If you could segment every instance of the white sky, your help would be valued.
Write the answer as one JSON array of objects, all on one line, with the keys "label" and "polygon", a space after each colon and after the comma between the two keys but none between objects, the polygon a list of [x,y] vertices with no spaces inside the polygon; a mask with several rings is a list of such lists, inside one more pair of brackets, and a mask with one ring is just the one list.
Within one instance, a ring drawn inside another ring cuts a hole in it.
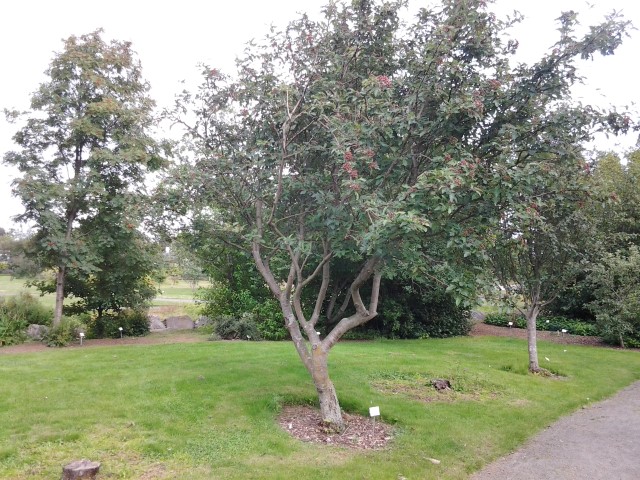
[{"label": "white sky", "polygon": [[[84,0],[23,0],[3,3],[0,25],[0,63],[3,73],[0,79],[0,110],[7,108],[28,109],[30,95],[45,78],[43,73],[55,53],[62,49],[62,39],[104,28],[106,38],[131,41],[141,61],[145,78],[152,84],[151,94],[160,107],[170,105],[175,94],[182,89],[181,79],[196,85],[199,81],[198,63],[203,62],[228,72],[232,70],[234,58],[242,52],[243,46],[249,39],[262,37],[271,23],[282,25],[297,17],[296,12],[305,11],[315,16],[328,0],[242,0],[220,1],[183,0],[179,2],[131,0],[113,0],[101,3]],[[640,0],[592,0],[590,4],[583,0],[498,0],[491,8],[501,17],[517,9],[525,15],[525,20],[512,35],[520,41],[520,58],[527,60],[535,59],[556,41],[554,20],[563,11],[572,9],[581,12],[580,21],[585,26],[595,23],[612,10],[621,11],[640,28]],[[587,85],[575,93],[586,103],[624,106],[640,100],[638,88],[640,49],[640,31],[633,33],[613,57],[596,58],[596,62],[583,62],[582,74],[587,77]],[[10,184],[16,173],[0,165],[0,227],[12,228],[10,217],[22,211],[20,203],[10,195]],[[0,120],[0,156],[15,147],[11,139],[17,126],[7,124],[3,116]],[[598,148],[622,151],[634,145],[636,137],[612,140],[599,139]],[[412,7],[427,5],[427,1],[410,0]]]}]

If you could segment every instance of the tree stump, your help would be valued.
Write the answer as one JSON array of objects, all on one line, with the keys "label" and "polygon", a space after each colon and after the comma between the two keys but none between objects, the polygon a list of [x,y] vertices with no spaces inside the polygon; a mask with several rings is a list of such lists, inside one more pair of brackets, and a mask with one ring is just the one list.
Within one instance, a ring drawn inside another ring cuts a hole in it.
[{"label": "tree stump", "polygon": [[443,379],[435,379],[431,381],[431,383],[434,388],[439,391],[449,390],[451,389],[451,385],[449,380]]},{"label": "tree stump", "polygon": [[98,462],[94,462],[87,460],[79,460],[70,463],[63,467],[63,471],[62,480],[92,480],[96,478],[101,464]]}]

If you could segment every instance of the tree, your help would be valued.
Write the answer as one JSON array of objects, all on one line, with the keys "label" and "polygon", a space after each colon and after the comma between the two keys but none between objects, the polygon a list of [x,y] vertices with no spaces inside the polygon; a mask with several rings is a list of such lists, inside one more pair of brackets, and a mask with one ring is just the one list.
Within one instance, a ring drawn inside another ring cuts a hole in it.
[{"label": "tree", "polygon": [[25,210],[17,219],[35,224],[37,245],[36,253],[43,263],[56,269],[56,302],[53,325],[59,324],[65,295],[65,279],[68,271],[88,275],[96,272],[102,259],[90,246],[81,234],[81,226],[93,221],[102,214],[107,203],[131,190],[140,189],[146,172],[162,166],[161,149],[149,134],[155,123],[152,113],[154,104],[148,95],[149,85],[142,79],[140,64],[135,58],[129,42],[102,41],[101,30],[86,35],[69,37],[64,43],[64,51],[55,56],[46,72],[49,78],[33,96],[25,125],[12,137],[21,150],[5,153],[4,162],[17,167],[22,175],[13,182],[14,194],[22,200]]},{"label": "tree", "polygon": [[589,220],[585,213],[585,205],[588,200],[586,188],[584,163],[578,159],[572,163],[555,158],[546,158],[538,162],[531,162],[528,169],[518,172],[524,176],[513,181],[520,186],[518,202],[513,204],[513,210],[503,213],[498,230],[488,251],[492,267],[502,291],[503,299],[525,316],[527,327],[529,370],[533,373],[542,373],[538,360],[536,330],[537,317],[541,310],[555,300],[557,295],[573,280],[576,273],[574,267],[586,259],[593,247],[588,244],[594,235]]},{"label": "tree", "polygon": [[[561,161],[577,150],[577,144],[603,125],[622,130],[629,125],[619,114],[608,116],[569,101],[569,87],[577,80],[573,63],[577,57],[613,53],[628,24],[613,16],[579,40],[573,38],[574,15],[562,16],[561,38],[555,50],[534,65],[511,68],[508,60],[517,43],[501,38],[507,25],[488,12],[484,1],[445,1],[441,7],[421,11],[412,24],[405,27],[398,17],[403,1],[380,4],[364,0],[346,6],[331,4],[324,9],[324,20],[315,22],[304,16],[281,32],[272,31],[263,44],[249,46],[233,79],[214,68],[203,68],[203,84],[196,94],[185,92],[170,116],[187,130],[184,146],[189,152],[162,189],[167,198],[186,197],[181,210],[225,241],[251,253],[256,266],[280,307],[293,343],[316,388],[323,421],[340,431],[344,424],[327,361],[330,350],[346,332],[376,317],[382,275],[393,276],[401,269],[415,275],[449,267],[445,260],[472,257],[481,249],[488,220],[507,208],[518,192],[509,175],[552,150]],[[326,297],[336,281],[333,274],[345,261],[357,264],[346,287],[339,321],[322,336],[316,326],[325,320]],[[474,286],[475,277],[463,273],[450,279],[449,288],[455,292]],[[429,258],[429,245],[436,240],[444,245],[439,258]]]},{"label": "tree", "polygon": [[[109,312],[117,313],[125,308],[138,309],[145,308],[158,291],[155,285],[162,277],[160,249],[159,245],[151,241],[138,231],[138,225],[141,214],[136,212],[141,206],[139,195],[135,193],[121,194],[100,206],[98,214],[84,221],[78,228],[78,235],[83,237],[85,243],[96,259],[94,264],[95,270],[88,273],[78,269],[67,272],[65,291],[77,300],[64,310],[79,312],[94,311],[99,318]],[[48,280],[33,283],[43,292],[55,292],[56,284]]]},{"label": "tree", "polygon": [[640,281],[640,249],[635,245],[631,245],[628,249],[604,254],[600,261],[590,266],[587,282],[594,290],[594,299],[588,306],[595,314],[598,326],[605,339],[617,341],[621,347],[625,348],[625,337],[631,342],[631,346],[640,347]]},{"label": "tree", "polygon": [[[597,290],[590,270],[610,260],[611,255],[621,255],[627,257],[630,245],[640,245],[640,156],[637,150],[626,153],[626,163],[621,162],[620,157],[612,152],[600,153],[591,164],[584,167],[593,174],[585,176],[589,197],[583,201],[587,222],[593,225],[589,240],[581,247],[586,255],[580,265],[576,265],[576,278],[565,288],[561,290],[557,300],[550,306],[551,310],[563,315],[573,316],[584,320],[595,321],[594,310],[588,306],[596,301],[595,294]],[[614,338],[604,332],[605,337]]]}]

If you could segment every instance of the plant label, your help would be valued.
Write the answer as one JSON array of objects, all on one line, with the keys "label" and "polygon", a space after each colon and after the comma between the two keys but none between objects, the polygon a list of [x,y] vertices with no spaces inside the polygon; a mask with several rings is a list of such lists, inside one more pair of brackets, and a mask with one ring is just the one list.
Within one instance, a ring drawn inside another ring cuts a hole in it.
[{"label": "plant label", "polygon": [[380,416],[380,410],[379,406],[373,406],[375,407],[370,407],[369,410],[370,416],[373,417]]}]

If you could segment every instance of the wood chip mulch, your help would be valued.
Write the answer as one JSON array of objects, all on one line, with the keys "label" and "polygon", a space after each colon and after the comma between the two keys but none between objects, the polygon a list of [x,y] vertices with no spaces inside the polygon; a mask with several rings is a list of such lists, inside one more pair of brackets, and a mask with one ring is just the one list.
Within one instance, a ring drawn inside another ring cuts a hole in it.
[{"label": "wood chip mulch", "polygon": [[279,425],[294,438],[302,441],[343,447],[360,450],[370,450],[383,449],[393,437],[393,430],[391,426],[383,423],[378,419],[374,421],[370,418],[351,414],[343,413],[343,418],[346,424],[346,430],[340,434],[329,433],[323,424],[319,411],[309,406],[293,405],[295,406],[284,406],[278,418]]}]

